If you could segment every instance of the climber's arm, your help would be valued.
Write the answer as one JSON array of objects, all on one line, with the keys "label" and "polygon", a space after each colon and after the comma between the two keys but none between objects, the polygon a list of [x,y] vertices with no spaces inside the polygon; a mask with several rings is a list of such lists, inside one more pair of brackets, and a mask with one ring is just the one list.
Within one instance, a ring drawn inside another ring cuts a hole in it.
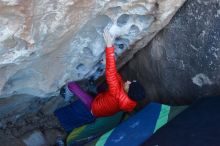
[{"label": "climber's arm", "polygon": [[112,93],[114,93],[117,89],[119,86],[118,75],[117,71],[115,58],[114,53],[114,47],[109,47],[107,48],[106,49],[106,77],[107,83],[109,87],[109,91]]},{"label": "climber's arm", "polygon": [[106,50],[106,78],[109,89],[109,90],[111,93],[115,93],[115,92],[119,86],[118,73],[117,74],[116,62],[115,58],[114,51],[115,50],[113,46],[114,37],[109,34],[110,33],[105,30],[104,33],[104,38],[106,42],[106,47],[107,45],[105,52]]}]

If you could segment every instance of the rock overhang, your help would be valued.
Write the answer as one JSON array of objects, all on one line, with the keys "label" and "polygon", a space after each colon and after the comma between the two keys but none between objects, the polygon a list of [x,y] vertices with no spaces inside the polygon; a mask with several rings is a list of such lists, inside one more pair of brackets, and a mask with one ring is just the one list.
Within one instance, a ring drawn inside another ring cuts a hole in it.
[{"label": "rock overhang", "polygon": [[111,33],[118,36],[115,41],[116,55],[118,57],[120,67],[132,58],[133,54],[145,46],[152,39],[155,34],[167,24],[175,13],[186,0],[149,0],[145,1],[141,0],[94,0],[90,1],[82,0],[64,0],[46,1],[44,0],[27,2],[23,0],[17,0],[11,1],[5,0],[0,2],[0,6],[1,10],[0,15],[1,22],[0,52],[1,56],[0,61],[0,72],[1,76],[0,91],[0,97],[7,97],[18,94],[27,94],[42,97],[48,97],[53,95],[57,95],[59,89],[62,85],[71,80],[79,80],[85,78],[97,78],[105,72],[105,63],[104,54],[105,44],[102,35],[104,27],[108,26]]}]

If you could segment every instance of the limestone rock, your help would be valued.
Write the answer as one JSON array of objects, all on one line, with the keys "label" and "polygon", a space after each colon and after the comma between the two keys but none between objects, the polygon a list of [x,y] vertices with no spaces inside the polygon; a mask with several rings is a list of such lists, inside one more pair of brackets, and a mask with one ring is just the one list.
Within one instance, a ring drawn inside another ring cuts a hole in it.
[{"label": "limestone rock", "polygon": [[20,140],[12,136],[8,135],[7,135],[1,131],[0,132],[0,144],[6,146],[26,146],[25,143],[24,143]]},{"label": "limestone rock", "polygon": [[0,99],[0,121],[4,123],[5,123],[4,120],[6,121],[10,121],[17,122],[15,121],[24,115],[28,113],[35,113],[39,111],[40,109],[44,104],[47,100],[45,99],[41,99],[33,96],[27,95],[15,95],[9,98]]},{"label": "limestone rock", "polygon": [[102,35],[103,30],[108,24],[111,34],[121,35],[116,40],[115,44],[116,48],[116,55],[120,56],[125,50],[129,50],[126,56],[120,62],[120,66],[130,59],[134,53],[146,45],[157,32],[167,24],[175,13],[186,0],[88,0],[32,0],[0,0],[0,80],[0,98],[7,97],[17,94],[27,94],[42,97],[47,97],[58,94],[58,89],[66,82],[72,80],[78,80],[84,78],[96,78],[104,73],[104,67],[103,58],[105,45]]},{"label": "limestone rock", "polygon": [[68,103],[65,103],[63,98],[61,97],[54,97],[50,99],[50,100],[45,103],[45,105],[42,105],[42,106],[40,110],[43,114],[48,115],[53,114],[54,111],[58,108],[62,106],[65,106],[63,105]]},{"label": "limestone rock", "polygon": [[47,144],[43,134],[39,131],[34,131],[32,132],[31,132],[25,135],[23,138],[24,143],[28,146],[45,146],[49,145]]},{"label": "limestone rock", "polygon": [[60,131],[56,129],[48,129],[44,131],[44,134],[48,144],[51,145],[55,145],[56,143],[57,138],[60,137],[63,139],[65,139],[66,135],[67,134],[65,134]]}]

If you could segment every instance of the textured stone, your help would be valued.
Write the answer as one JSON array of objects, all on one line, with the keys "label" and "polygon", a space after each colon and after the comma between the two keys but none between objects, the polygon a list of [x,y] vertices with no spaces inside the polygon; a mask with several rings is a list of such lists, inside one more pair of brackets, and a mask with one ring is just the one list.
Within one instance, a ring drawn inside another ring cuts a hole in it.
[{"label": "textured stone", "polygon": [[24,143],[20,140],[12,136],[8,135],[7,135],[1,131],[0,132],[0,144],[3,146],[26,146],[25,143]]},{"label": "textured stone", "polygon": [[10,121],[13,123],[17,121],[17,119],[18,119],[24,115],[30,113],[35,113],[39,111],[45,103],[47,101],[46,99],[42,99],[28,95],[15,95],[9,98],[0,99],[0,121],[1,121],[3,125],[9,121]]},{"label": "textured stone", "polygon": [[112,34],[118,35],[114,43],[116,48],[116,55],[118,59],[118,67],[120,67],[133,57],[133,54],[146,45],[155,35],[160,30],[169,22],[175,13],[182,5],[187,0],[86,0],[31,0],[27,1],[23,0],[0,0],[0,84],[0,127],[5,130],[5,134],[11,134],[18,137],[28,132],[37,129],[61,128],[56,118],[52,114],[55,109],[60,106],[65,104],[60,97],[49,98],[58,94],[60,87],[70,80],[95,79],[104,73],[105,67],[104,49],[105,45],[102,35],[103,29],[107,26]]},{"label": "textured stone", "polygon": [[47,115],[36,113],[38,114],[27,114],[14,122],[12,122],[8,121],[3,129],[5,134],[6,132],[8,135],[12,135],[16,137],[22,137],[31,131],[36,131],[34,130],[39,129],[42,131],[46,131],[49,129],[53,130],[53,129],[61,131],[61,133],[65,133],[61,126],[60,126],[59,122],[55,116],[51,114],[52,115]]},{"label": "textured stone", "polygon": [[156,36],[150,44],[139,52],[128,64],[122,71],[124,77],[128,79],[138,79],[144,85],[148,95],[152,100],[156,99],[166,103],[180,103],[182,104],[190,102],[196,97],[220,95],[220,40],[220,32],[219,28],[220,24],[220,17],[219,13],[220,7],[220,0],[215,0],[211,1],[207,0],[188,0],[184,5],[177,13],[170,23]]},{"label": "textured stone", "polygon": [[40,110],[42,113],[48,115],[53,114],[54,111],[58,108],[64,105],[64,99],[61,97],[54,97],[52,98],[48,101],[47,101],[44,106],[43,104]]},{"label": "textured stone", "polygon": [[56,129],[48,129],[44,131],[45,138],[49,146],[50,145],[56,145],[56,141],[58,137],[60,137],[64,139],[66,136],[66,134]]},{"label": "textured stone", "polygon": [[[19,114],[24,114],[27,110],[28,108],[29,112],[31,112],[29,108],[33,102],[35,98],[30,96],[24,95],[15,96],[17,95],[13,96],[9,98],[4,99],[0,99],[0,119],[8,117],[9,118],[13,118],[15,119],[20,117],[21,115]],[[10,117],[13,115],[15,117]],[[37,104],[36,101],[35,104]],[[36,108],[35,110],[37,110]]]},{"label": "textured stone", "polygon": [[102,35],[103,29],[109,24],[110,33],[120,35],[115,41],[117,56],[120,56],[124,51],[129,49],[128,53],[119,60],[121,66],[133,56],[133,54],[146,45],[157,32],[166,25],[185,0],[88,0],[37,0],[0,0],[0,76],[0,97],[7,97],[17,94],[27,94],[42,97],[47,97],[58,94],[58,89],[66,82],[72,80],[77,80],[91,77],[96,78],[101,75],[104,71],[103,57],[105,44]]},{"label": "textured stone", "polygon": [[43,134],[39,131],[34,131],[32,132],[31,132],[27,134],[22,138],[24,142],[27,146],[45,146],[49,145],[47,144]]}]

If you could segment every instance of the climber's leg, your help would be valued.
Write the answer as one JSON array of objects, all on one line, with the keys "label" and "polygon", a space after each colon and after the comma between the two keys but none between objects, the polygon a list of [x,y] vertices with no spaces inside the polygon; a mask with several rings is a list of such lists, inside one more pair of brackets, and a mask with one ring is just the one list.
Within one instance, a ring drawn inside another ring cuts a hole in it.
[{"label": "climber's leg", "polygon": [[61,88],[60,93],[65,99],[66,101],[70,101],[73,97],[77,97],[79,99],[77,99],[73,102],[72,102],[68,105],[58,109],[54,112],[55,115],[58,119],[60,123],[67,133],[68,132],[69,132],[73,130],[73,129],[92,122],[96,119],[95,118],[90,111],[91,111],[91,103],[93,99],[93,97],[91,96],[80,87],[77,83],[73,82],[69,82],[69,83]]},{"label": "climber's leg", "polygon": [[70,91],[76,95],[86,106],[88,109],[89,107],[89,111],[91,108],[91,104],[93,100],[93,97],[91,96],[80,87],[77,83],[73,82],[69,82],[67,86],[69,90]]}]

